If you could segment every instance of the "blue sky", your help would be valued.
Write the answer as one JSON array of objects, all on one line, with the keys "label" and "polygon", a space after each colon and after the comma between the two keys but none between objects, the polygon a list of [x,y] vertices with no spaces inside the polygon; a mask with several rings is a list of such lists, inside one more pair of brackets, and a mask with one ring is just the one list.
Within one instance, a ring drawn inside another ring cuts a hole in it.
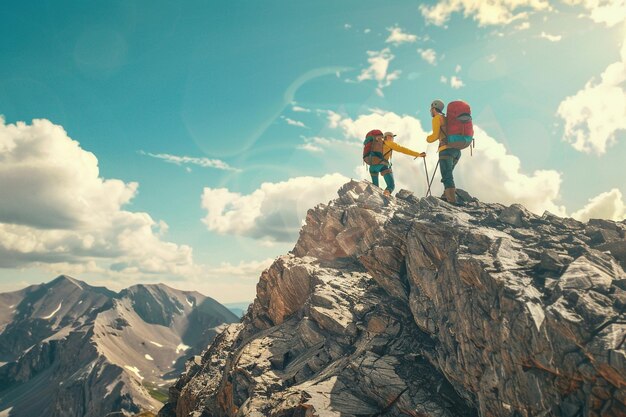
[{"label": "blue sky", "polygon": [[[165,282],[178,288],[197,289],[222,301],[252,300],[259,272],[274,258],[292,248],[307,208],[334,197],[337,187],[349,178],[366,178],[358,153],[363,134],[374,128],[397,131],[399,144],[427,153],[431,173],[436,161],[435,148],[424,143],[430,128],[429,103],[436,97],[448,102],[460,98],[470,102],[478,132],[475,156],[464,155],[458,170],[458,184],[483,200],[524,204],[539,214],[544,210],[583,219],[591,217],[624,218],[626,131],[626,6],[617,1],[569,0],[565,2],[530,0],[491,2],[491,6],[466,0],[427,2],[349,0],[340,2],[212,1],[4,2],[0,16],[0,113],[4,119],[0,136],[0,191],[4,197],[0,210],[0,291],[12,290],[66,273],[95,284],[119,288],[138,282]],[[425,182],[422,163],[397,154],[394,169],[400,186],[423,195]]]}]

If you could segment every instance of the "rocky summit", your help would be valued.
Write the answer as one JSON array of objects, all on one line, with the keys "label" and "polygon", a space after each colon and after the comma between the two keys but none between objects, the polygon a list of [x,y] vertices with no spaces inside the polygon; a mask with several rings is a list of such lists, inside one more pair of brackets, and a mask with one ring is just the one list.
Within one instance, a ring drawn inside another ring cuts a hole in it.
[{"label": "rocky summit", "polygon": [[626,223],[592,219],[587,224],[546,213],[539,217],[518,205],[506,206],[481,202],[460,191],[466,205],[458,208],[433,197],[419,198],[404,190],[387,200],[380,189],[364,182],[352,181],[340,188],[338,199],[310,210],[293,252],[277,259],[259,278],[257,297],[241,323],[228,326],[204,353],[187,362],[185,372],[169,390],[169,401],[160,412],[160,417],[377,416],[446,417],[479,416],[626,416],[626,274]]}]

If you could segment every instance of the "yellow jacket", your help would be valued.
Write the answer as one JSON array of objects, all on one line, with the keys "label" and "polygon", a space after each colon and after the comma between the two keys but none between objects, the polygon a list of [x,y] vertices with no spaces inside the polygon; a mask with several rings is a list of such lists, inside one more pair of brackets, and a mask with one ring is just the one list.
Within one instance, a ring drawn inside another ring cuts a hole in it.
[{"label": "yellow jacket", "polygon": [[385,160],[390,161],[394,150],[401,153],[412,156],[417,157],[422,153],[411,150],[400,145],[396,143],[392,140],[384,140],[383,145],[383,154]]},{"label": "yellow jacket", "polygon": [[427,137],[427,142],[432,143],[436,141],[436,140],[440,140],[440,145],[438,149],[438,153],[448,148],[447,143],[447,138],[444,131],[445,127],[445,117],[441,114],[436,114],[432,119],[432,131],[434,132]]}]

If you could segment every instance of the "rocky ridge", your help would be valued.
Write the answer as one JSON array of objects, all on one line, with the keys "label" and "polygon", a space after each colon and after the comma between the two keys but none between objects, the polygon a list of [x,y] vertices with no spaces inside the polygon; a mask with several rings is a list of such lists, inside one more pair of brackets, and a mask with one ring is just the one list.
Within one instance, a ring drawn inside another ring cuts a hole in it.
[{"label": "rocky ridge", "polygon": [[546,213],[538,217],[518,205],[506,206],[480,202],[463,192],[466,207],[454,207],[433,197],[417,199],[411,192],[401,191],[390,202],[371,184],[353,181],[340,188],[338,199],[310,210],[293,252],[277,259],[258,281],[256,300],[240,324],[231,325],[217,337],[207,351],[187,363],[185,372],[171,388],[169,402],[158,414],[163,417],[272,416],[455,416],[626,416],[626,274],[626,224],[594,219],[586,224]]},{"label": "rocky ridge", "polygon": [[162,405],[158,399],[159,391],[182,371],[187,356],[197,354],[210,343],[222,325],[238,321],[236,316],[212,299],[195,292],[179,291],[161,284],[132,286],[119,294],[66,276],[61,276],[46,284],[32,286],[16,292],[0,294],[0,406],[0,416],[101,417],[110,413],[117,415],[133,415],[143,410],[157,411]]}]

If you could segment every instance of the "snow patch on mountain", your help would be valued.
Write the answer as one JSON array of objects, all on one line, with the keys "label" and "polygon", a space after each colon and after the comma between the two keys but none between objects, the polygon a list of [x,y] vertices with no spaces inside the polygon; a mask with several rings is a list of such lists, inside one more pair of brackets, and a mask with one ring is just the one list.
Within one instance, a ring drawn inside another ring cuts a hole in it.
[{"label": "snow patch on mountain", "polygon": [[50,315],[43,317],[42,318],[46,320],[50,319],[60,310],[62,306],[62,302],[60,302],[59,305]]},{"label": "snow patch on mountain", "polygon": [[186,345],[182,343],[176,347],[176,352],[177,354],[184,351],[188,350],[191,347]]},{"label": "snow patch on mountain", "polygon": [[145,377],[141,376],[140,371],[137,367],[129,366],[130,365],[125,365],[124,368],[132,372],[141,380],[145,379],[143,378]]}]

